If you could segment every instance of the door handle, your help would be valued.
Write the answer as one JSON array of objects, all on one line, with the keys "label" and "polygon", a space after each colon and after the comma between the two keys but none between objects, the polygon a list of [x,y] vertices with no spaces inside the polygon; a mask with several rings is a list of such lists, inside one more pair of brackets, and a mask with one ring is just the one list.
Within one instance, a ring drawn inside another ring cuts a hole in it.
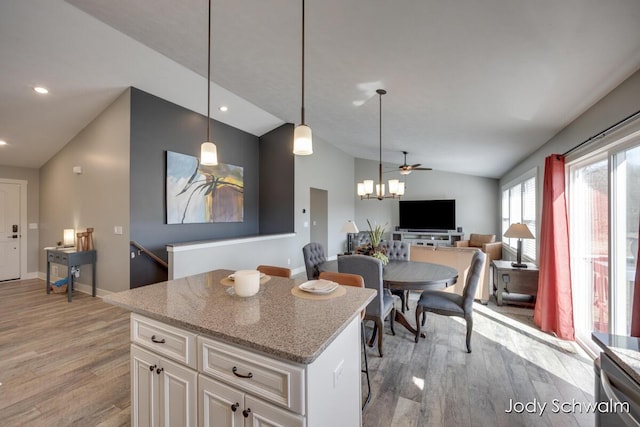
[{"label": "door handle", "polygon": [[15,235],[15,234],[7,237],[15,239],[19,238],[18,237],[18,235]]}]

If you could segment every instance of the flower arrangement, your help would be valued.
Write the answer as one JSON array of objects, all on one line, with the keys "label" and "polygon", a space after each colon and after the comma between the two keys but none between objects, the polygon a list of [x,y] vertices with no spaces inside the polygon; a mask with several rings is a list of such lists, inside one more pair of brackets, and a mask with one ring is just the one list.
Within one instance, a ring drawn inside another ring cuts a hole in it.
[{"label": "flower arrangement", "polygon": [[371,256],[380,260],[384,266],[389,262],[385,249],[380,246],[385,232],[385,226],[377,225],[374,227],[367,218],[367,223],[369,227],[368,231],[370,243],[366,246],[360,248],[359,253],[366,255]]}]

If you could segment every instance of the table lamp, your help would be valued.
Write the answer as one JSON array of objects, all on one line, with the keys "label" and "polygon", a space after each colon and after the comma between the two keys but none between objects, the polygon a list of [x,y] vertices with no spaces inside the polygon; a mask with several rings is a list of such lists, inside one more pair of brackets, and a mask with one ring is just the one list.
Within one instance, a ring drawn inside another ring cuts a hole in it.
[{"label": "table lamp", "polygon": [[533,239],[535,238],[529,229],[526,224],[518,223],[513,223],[504,234],[504,237],[511,238],[517,238],[517,258],[516,262],[511,263],[512,267],[517,268],[527,268],[526,264],[522,263],[522,239]]},{"label": "table lamp", "polygon": [[63,234],[63,246],[66,247],[73,247],[75,244],[75,230],[73,229],[64,229]]},{"label": "table lamp", "polygon": [[347,233],[347,253],[352,255],[353,249],[353,234],[359,232],[358,228],[354,222],[350,220],[346,221],[341,228],[341,232]]}]

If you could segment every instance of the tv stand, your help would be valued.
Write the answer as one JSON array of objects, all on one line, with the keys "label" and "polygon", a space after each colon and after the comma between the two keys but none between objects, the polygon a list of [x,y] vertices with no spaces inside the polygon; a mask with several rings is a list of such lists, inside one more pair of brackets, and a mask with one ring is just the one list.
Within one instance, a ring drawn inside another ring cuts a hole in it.
[{"label": "tv stand", "polygon": [[400,230],[392,233],[392,239],[395,240],[406,241],[413,245],[426,246],[453,246],[455,241],[459,241],[464,239],[464,234],[465,233],[447,230]]}]

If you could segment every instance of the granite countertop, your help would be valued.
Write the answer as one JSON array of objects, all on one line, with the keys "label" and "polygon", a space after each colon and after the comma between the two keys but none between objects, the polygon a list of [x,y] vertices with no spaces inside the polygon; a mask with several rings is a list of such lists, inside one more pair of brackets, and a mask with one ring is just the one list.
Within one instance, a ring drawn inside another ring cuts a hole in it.
[{"label": "granite countertop", "polygon": [[637,382],[640,383],[640,339],[636,337],[613,335],[597,332],[592,332],[592,340],[598,344],[604,351],[611,358],[629,375]]},{"label": "granite countertop", "polygon": [[307,364],[312,363],[333,340],[348,324],[375,296],[375,290],[345,286],[346,295],[326,300],[314,300],[297,297],[291,293],[292,287],[304,282],[274,276],[261,286],[258,294],[248,298],[242,298],[228,293],[229,286],[221,285],[221,280],[232,274],[233,270],[217,270],[209,272],[116,293],[103,297],[104,301],[169,324],[187,329],[293,362]]}]

